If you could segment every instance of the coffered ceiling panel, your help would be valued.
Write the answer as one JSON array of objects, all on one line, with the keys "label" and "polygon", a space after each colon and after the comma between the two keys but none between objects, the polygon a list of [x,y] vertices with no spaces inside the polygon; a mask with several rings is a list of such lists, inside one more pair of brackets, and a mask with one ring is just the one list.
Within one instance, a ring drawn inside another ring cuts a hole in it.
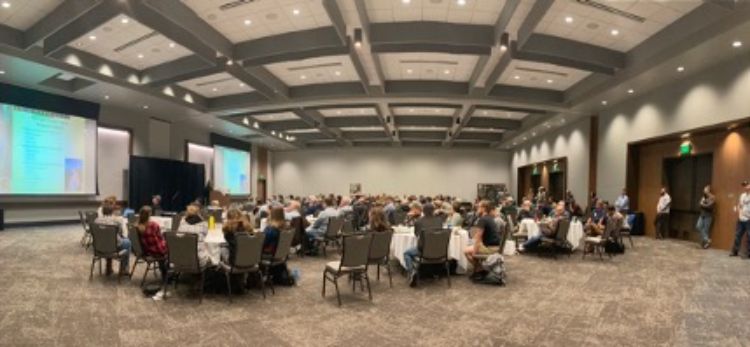
[{"label": "coffered ceiling panel", "polygon": [[464,55],[440,53],[383,53],[380,57],[386,79],[391,80],[440,80],[460,82],[464,82],[468,81],[479,58],[473,55]]},{"label": "coffered ceiling panel", "polygon": [[399,106],[391,108],[394,115],[415,116],[421,115],[426,116],[453,116],[457,110],[455,108],[441,107],[433,107],[417,106],[413,107],[409,106]]},{"label": "coffered ceiling panel", "polygon": [[408,1],[400,0],[367,0],[367,8],[371,21],[376,22],[432,21],[491,25],[495,23],[505,3],[505,0],[412,0]]},{"label": "coffered ceiling panel", "polygon": [[294,61],[285,62],[266,65],[267,69],[287,85],[292,86],[315,84],[343,82],[358,81],[359,78],[349,56],[341,55],[339,56],[327,56]]},{"label": "coffered ceiling panel", "polygon": [[550,89],[564,91],[573,85],[591,74],[591,72],[574,69],[550,64],[526,61],[513,60],[500,77],[497,82],[501,84],[535,88]]},{"label": "coffered ceiling panel", "polygon": [[64,2],[61,0],[4,0],[0,2],[0,24],[5,25],[20,30],[26,30],[55,9],[59,5]]},{"label": "coffered ceiling panel", "polygon": [[112,19],[74,41],[69,46],[98,56],[104,59],[125,65],[135,69],[140,70],[174,60],[192,54],[189,50],[180,45],[173,42],[164,36],[131,18],[122,15]]},{"label": "coffered ceiling panel", "polygon": [[360,116],[376,116],[377,112],[374,108],[370,107],[348,107],[346,108],[339,108],[323,109],[319,109],[319,111],[323,116],[328,117],[337,117]]},{"label": "coffered ceiling panel", "polygon": [[183,87],[199,94],[205,97],[216,97],[244,93],[254,90],[229,74],[225,72],[179,82],[178,84]]},{"label": "coffered ceiling panel", "polygon": [[629,50],[703,3],[701,0],[593,0],[587,1],[565,0],[557,0],[537,27],[537,32],[548,34],[625,52]]},{"label": "coffered ceiling panel", "polygon": [[253,118],[260,122],[270,122],[286,120],[294,120],[300,118],[292,112],[279,112],[277,113],[268,113],[253,115]]},{"label": "coffered ceiling panel", "polygon": [[183,0],[194,12],[233,42],[236,43],[274,35],[323,27],[332,25],[326,13],[321,0],[265,0],[243,1],[219,0]]},{"label": "coffered ceiling panel", "polygon": [[504,119],[521,120],[528,116],[528,113],[518,112],[513,112],[501,110],[487,109],[478,109],[473,113],[473,117],[493,118],[498,119]]}]

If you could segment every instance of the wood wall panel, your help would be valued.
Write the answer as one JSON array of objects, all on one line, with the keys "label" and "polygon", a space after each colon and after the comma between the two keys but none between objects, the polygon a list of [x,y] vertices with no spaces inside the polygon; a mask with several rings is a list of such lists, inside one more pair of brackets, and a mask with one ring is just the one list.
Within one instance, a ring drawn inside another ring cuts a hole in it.
[{"label": "wood wall panel", "polygon": [[[740,181],[750,180],[750,128],[743,127],[732,131],[716,131],[695,136],[690,139],[693,145],[693,154],[708,153],[713,153],[712,189],[717,198],[715,217],[712,230],[713,248],[729,249],[733,241],[735,227],[737,216],[733,209],[741,192]],[[637,154],[638,159],[637,168],[638,176],[637,199],[638,209],[645,214],[646,235],[654,236],[654,229],[653,222],[655,217],[659,191],[662,185],[663,175],[663,158],[679,156],[679,147],[683,139],[672,139],[651,143],[636,145],[633,152]],[[677,191],[669,193],[673,196],[682,192]]]}]

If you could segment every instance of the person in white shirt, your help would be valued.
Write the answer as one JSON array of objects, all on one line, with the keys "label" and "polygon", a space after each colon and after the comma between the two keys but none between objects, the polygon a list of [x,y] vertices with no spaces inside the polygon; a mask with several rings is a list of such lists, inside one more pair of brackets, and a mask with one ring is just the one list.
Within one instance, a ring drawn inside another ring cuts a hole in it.
[{"label": "person in white shirt", "polygon": [[284,211],[285,220],[290,221],[295,218],[300,217],[301,217],[300,210],[301,205],[300,205],[299,201],[295,200],[291,200],[288,204]]},{"label": "person in white shirt", "polygon": [[342,198],[338,209],[339,215],[343,215],[347,213],[351,213],[353,212],[353,208],[351,205],[351,198],[347,196],[342,197]]},{"label": "person in white shirt", "polygon": [[629,198],[627,194],[627,192],[625,188],[623,188],[621,195],[616,198],[615,205],[616,211],[623,215],[627,215],[628,214],[630,209],[629,206]]},{"label": "person in white shirt", "polygon": [[729,256],[737,256],[740,248],[740,243],[745,233],[747,233],[748,235],[747,245],[750,250],[750,183],[747,181],[743,181],[742,184],[744,191],[739,198],[738,204],[735,208],[735,210],[738,214],[738,220],[736,227],[735,237],[733,247]]},{"label": "person in white shirt", "polygon": [[656,235],[656,239],[662,239],[666,237],[669,230],[668,226],[670,210],[671,202],[671,198],[667,192],[666,188],[662,187],[660,193],[660,197],[658,201],[656,209],[657,214],[655,219]]},{"label": "person in white shirt", "polygon": [[210,262],[210,257],[204,241],[208,231],[208,224],[201,217],[199,213],[200,209],[197,205],[192,204],[187,207],[184,218],[181,221],[178,228],[178,232],[189,233],[193,233],[198,235],[198,240],[197,249],[200,266],[207,266]]},{"label": "person in white shirt", "polygon": [[334,217],[339,217],[339,212],[335,209],[332,197],[326,197],[324,201],[325,209],[320,213],[315,221],[305,232],[312,243],[316,238],[321,237],[325,234],[328,226],[328,219]]}]

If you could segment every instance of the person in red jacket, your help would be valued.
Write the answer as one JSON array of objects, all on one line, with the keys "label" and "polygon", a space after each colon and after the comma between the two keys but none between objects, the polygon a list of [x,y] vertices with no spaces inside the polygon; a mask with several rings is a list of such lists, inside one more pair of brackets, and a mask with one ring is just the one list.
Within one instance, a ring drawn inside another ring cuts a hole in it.
[{"label": "person in red jacket", "polygon": [[[162,278],[162,283],[167,275],[167,247],[166,242],[161,232],[159,224],[150,220],[153,212],[152,208],[148,206],[144,206],[139,210],[138,220],[136,226],[141,242],[144,254],[160,260],[157,261]],[[163,288],[152,298],[159,300],[163,298],[164,293]]]}]

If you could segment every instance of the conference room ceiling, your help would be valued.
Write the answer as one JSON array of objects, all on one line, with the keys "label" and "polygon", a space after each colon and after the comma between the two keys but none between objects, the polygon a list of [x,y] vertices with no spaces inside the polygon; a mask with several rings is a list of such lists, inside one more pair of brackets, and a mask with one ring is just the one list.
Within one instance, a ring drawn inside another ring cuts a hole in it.
[{"label": "conference room ceiling", "polygon": [[[614,91],[668,60],[685,54],[702,43],[690,41],[699,31],[727,33],[750,19],[748,3],[718,0],[647,1],[571,0],[240,0],[102,0],[34,1],[6,0],[0,9],[0,53],[41,64],[96,83],[86,88],[56,91],[90,100],[105,92],[102,86],[125,89],[145,100],[155,98],[194,119],[196,114],[231,125],[233,136],[278,149],[336,146],[430,146],[508,149],[520,143],[530,128],[535,134],[554,129],[577,117],[595,114],[605,107],[596,100],[601,94]],[[101,96],[96,101],[104,103],[125,102]],[[36,77],[21,84],[38,83]],[[627,97],[611,98],[610,104]]]}]

